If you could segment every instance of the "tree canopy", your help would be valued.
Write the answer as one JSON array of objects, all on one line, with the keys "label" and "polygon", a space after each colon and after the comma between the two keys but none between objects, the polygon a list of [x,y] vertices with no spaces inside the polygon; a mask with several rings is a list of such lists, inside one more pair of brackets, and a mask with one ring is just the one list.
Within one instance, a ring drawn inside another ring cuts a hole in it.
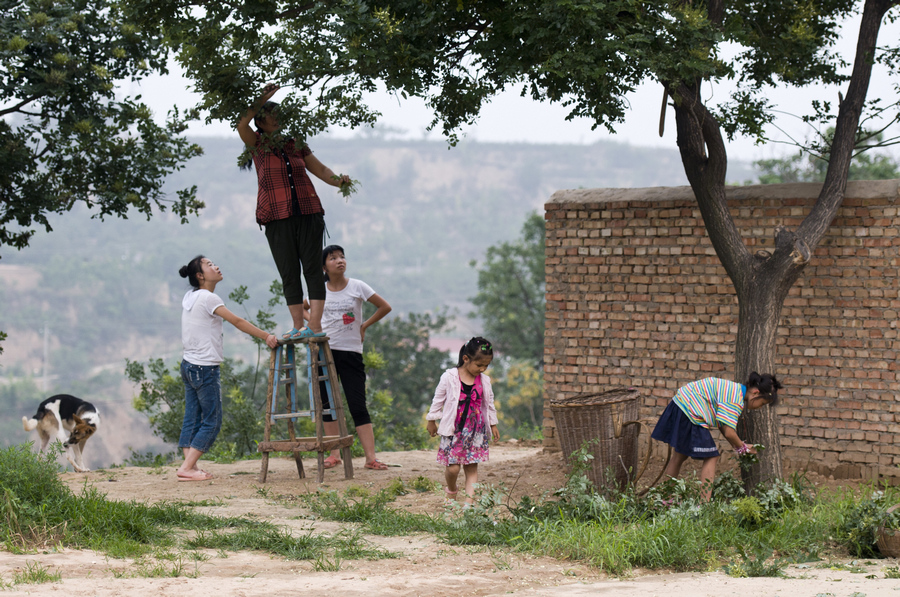
[{"label": "tree canopy", "polygon": [[107,0],[1,0],[0,5],[0,143],[0,249],[7,245],[20,249],[27,246],[36,224],[50,230],[49,214],[66,212],[83,203],[98,217],[115,216],[126,217],[132,208],[149,217],[154,207],[178,214],[183,220],[201,207],[192,189],[179,190],[177,199],[168,199],[162,189],[164,178],[201,149],[180,136],[186,125],[174,110],[163,125],[156,124],[149,108],[136,97],[123,97],[117,93],[117,82],[139,80],[151,74],[166,72],[167,50],[161,39],[126,21],[114,2]]}]

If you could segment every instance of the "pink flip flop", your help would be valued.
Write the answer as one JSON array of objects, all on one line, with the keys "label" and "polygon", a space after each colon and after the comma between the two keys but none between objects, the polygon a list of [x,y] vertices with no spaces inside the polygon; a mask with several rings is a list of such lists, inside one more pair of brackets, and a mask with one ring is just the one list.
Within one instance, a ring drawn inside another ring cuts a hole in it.
[{"label": "pink flip flop", "polygon": [[179,481],[205,481],[210,480],[214,477],[210,473],[200,470],[190,471],[186,473],[176,472],[178,482]]}]

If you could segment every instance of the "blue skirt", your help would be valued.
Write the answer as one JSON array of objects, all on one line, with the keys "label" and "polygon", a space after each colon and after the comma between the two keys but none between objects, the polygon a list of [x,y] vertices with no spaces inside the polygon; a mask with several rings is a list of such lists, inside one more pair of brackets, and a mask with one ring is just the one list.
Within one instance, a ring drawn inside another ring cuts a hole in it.
[{"label": "blue skirt", "polygon": [[709,429],[693,423],[675,403],[671,401],[661,416],[651,436],[654,439],[667,443],[677,452],[695,459],[703,459],[715,457],[720,455]]}]

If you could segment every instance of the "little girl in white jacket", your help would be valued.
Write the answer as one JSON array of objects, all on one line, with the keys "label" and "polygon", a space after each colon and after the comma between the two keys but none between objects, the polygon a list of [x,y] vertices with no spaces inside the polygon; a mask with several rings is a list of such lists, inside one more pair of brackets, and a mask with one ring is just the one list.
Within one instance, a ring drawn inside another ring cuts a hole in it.
[{"label": "little girl in white jacket", "polygon": [[493,356],[491,343],[484,338],[474,337],[461,348],[457,367],[449,369],[442,375],[430,409],[426,416],[427,430],[432,437],[441,435],[437,461],[445,466],[446,492],[447,500],[454,500],[458,492],[457,479],[462,465],[466,477],[466,505],[474,504],[474,493],[477,480],[477,463],[487,461],[489,456],[488,447],[490,437],[499,441],[498,422],[490,379],[484,372],[490,366]]}]

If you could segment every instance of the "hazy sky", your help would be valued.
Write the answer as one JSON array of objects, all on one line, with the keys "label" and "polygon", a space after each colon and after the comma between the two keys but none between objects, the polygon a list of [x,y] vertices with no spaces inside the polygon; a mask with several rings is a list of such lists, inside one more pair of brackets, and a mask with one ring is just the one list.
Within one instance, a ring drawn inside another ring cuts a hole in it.
[{"label": "hazy sky", "polygon": [[[612,135],[602,127],[592,131],[591,122],[585,119],[565,121],[567,110],[563,107],[519,97],[518,89],[505,92],[494,99],[483,111],[476,126],[465,129],[467,138],[484,142],[513,142],[589,144],[602,140],[613,140],[633,145],[662,147],[676,149],[674,112],[670,106],[667,110],[665,133],[661,139],[658,134],[662,87],[655,83],[641,86],[629,99],[632,106],[625,123],[617,126],[617,135]],[[405,131],[404,137],[441,139],[440,132],[425,133],[432,116],[422,101],[380,93],[369,96],[370,103],[383,114],[378,125]],[[795,116],[809,112],[810,102],[815,99],[837,102],[838,88],[818,88],[805,90],[779,90],[769,97],[786,114],[778,118],[777,125],[800,140],[810,136],[812,130]],[[155,77],[125,90],[132,93],[140,93],[157,114],[164,114],[174,101],[180,107],[192,106],[196,96],[189,91],[190,83],[179,75]],[[771,143],[765,146],[755,146],[751,140],[741,138],[727,144],[731,159],[752,160],[784,155],[795,151],[790,147]],[[872,76],[868,98],[881,97],[887,102],[896,100],[899,81],[889,79],[884,71],[879,69]],[[217,123],[209,126],[196,124],[189,130],[193,134],[207,136],[226,136],[235,134],[228,123]],[[858,22],[848,22],[839,50],[850,60],[854,52]],[[883,43],[894,43],[900,36],[900,22],[883,27],[879,38]],[[726,98],[729,90],[726,85],[708,86],[704,87],[705,97],[713,100]],[[768,133],[774,140],[788,140],[788,136],[772,127]],[[328,132],[339,137],[353,137],[356,131],[337,129]],[[891,153],[900,157],[900,151],[895,149]],[[274,99],[283,97],[280,92]]]}]

